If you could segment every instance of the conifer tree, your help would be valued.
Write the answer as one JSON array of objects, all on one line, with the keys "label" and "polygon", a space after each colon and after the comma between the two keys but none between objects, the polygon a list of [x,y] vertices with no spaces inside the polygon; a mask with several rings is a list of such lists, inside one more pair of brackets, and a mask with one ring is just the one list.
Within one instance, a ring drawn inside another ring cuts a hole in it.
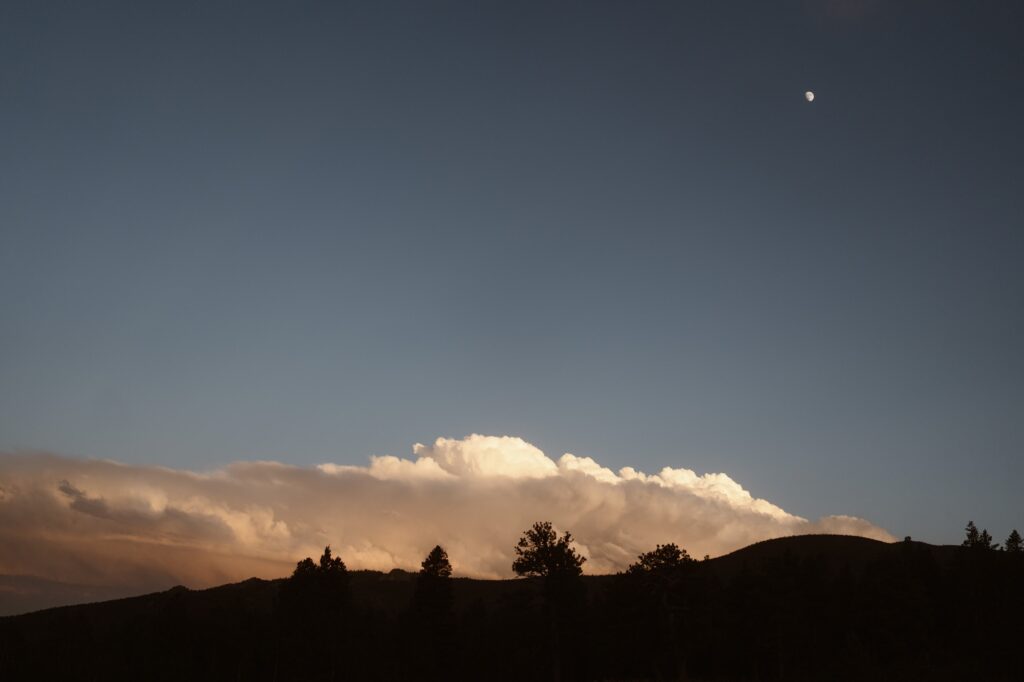
[{"label": "conifer tree", "polygon": [[560,539],[551,522],[536,522],[520,539],[514,549],[516,557],[513,563],[513,571],[520,576],[543,577],[545,613],[549,635],[548,649],[551,666],[551,679],[562,680],[564,667],[572,660],[578,658],[580,623],[584,616],[585,590],[581,580],[582,564],[587,560],[572,547],[573,537],[566,531]]},{"label": "conifer tree", "polygon": [[537,522],[523,534],[514,549],[516,557],[513,563],[513,571],[520,576],[542,576],[546,577],[567,576],[579,576],[582,572],[582,564],[586,561],[571,545],[573,538],[568,531],[559,539],[550,522]]},{"label": "conifer tree", "polygon": [[664,545],[657,545],[656,549],[639,555],[636,562],[628,567],[627,573],[633,573],[656,572],[684,568],[695,561],[685,549],[681,549],[674,542]]},{"label": "conifer tree", "polygon": [[965,529],[966,533],[966,537],[962,544],[963,547],[973,548],[977,547],[979,543],[979,532],[972,519],[968,523]]},{"label": "conifer tree", "polygon": [[982,529],[979,538],[977,546],[979,549],[986,550],[998,550],[999,547],[998,543],[993,543],[993,538],[986,529]]},{"label": "conifer tree", "polygon": [[452,568],[445,550],[440,545],[436,545],[431,551],[421,564],[421,574],[442,578],[451,578]]}]

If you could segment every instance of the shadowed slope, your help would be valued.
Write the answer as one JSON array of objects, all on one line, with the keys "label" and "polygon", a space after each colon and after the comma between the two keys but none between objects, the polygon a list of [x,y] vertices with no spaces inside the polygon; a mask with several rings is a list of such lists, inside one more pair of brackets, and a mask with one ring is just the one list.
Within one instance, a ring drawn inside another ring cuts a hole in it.
[{"label": "shadowed slope", "polygon": [[[585,597],[571,616],[577,636],[561,654],[565,679],[706,679],[710,680],[913,679],[1009,679],[1024,601],[1018,588],[1024,575],[1021,556],[912,542],[884,543],[858,537],[821,535],[783,538],[761,542],[717,559],[693,562],[666,580],[614,575],[581,577]],[[133,598],[52,609],[0,619],[0,677],[7,679],[47,679],[57,675],[96,675],[106,679],[423,679],[410,645],[423,639],[410,610],[416,584],[416,573],[351,571],[351,602],[314,647],[295,635],[310,623],[302,613],[287,616],[281,609],[283,579],[246,581],[195,592],[182,587]],[[548,679],[553,653],[543,579],[495,580],[451,579],[454,617],[446,626],[457,647],[433,664],[445,679]],[[328,653],[338,666],[318,666]],[[970,652],[984,649],[989,654],[980,659]]]}]

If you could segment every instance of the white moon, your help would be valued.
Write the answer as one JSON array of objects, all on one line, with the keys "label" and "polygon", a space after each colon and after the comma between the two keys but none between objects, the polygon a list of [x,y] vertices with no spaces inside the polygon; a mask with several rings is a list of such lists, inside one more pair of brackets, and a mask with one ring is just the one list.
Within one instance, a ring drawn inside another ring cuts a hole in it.
[{"label": "white moon", "polygon": [[808,102],[812,102],[814,100],[815,96],[814,92],[810,91],[806,91],[808,92],[805,92],[805,97]]}]

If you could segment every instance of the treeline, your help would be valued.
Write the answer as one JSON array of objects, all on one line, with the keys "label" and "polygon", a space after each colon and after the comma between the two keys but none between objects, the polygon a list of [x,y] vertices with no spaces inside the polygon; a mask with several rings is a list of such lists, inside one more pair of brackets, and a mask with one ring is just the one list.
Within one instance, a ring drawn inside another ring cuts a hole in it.
[{"label": "treeline", "polygon": [[998,543],[994,543],[992,537],[986,529],[979,531],[972,519],[965,528],[966,537],[962,543],[963,547],[978,550],[1000,550],[1012,553],[1019,553],[1024,552],[1024,544],[1018,531],[1014,528],[1001,548]]},{"label": "treeline", "polygon": [[614,576],[582,576],[583,557],[574,549],[572,536],[543,521],[526,530],[516,546],[512,569],[523,580],[483,581],[455,578],[445,549],[434,546],[416,574],[351,571],[327,547],[318,561],[302,559],[288,579],[273,582],[253,581],[202,592],[179,590],[134,600],[43,612],[0,622],[0,679],[49,679],[56,675],[89,679],[392,680],[902,680],[1023,679],[1019,650],[1024,597],[1024,555],[1013,533],[1001,551],[970,523],[963,547],[937,547],[909,540],[889,545],[859,538],[811,536],[758,543],[728,558],[697,560],[675,544],[660,545],[638,556],[628,569]]}]

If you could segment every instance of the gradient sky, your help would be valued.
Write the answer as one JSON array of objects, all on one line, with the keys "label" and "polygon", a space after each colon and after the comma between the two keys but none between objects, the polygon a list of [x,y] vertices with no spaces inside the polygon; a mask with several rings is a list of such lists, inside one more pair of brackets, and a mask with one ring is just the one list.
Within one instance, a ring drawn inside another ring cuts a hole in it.
[{"label": "gradient sky", "polygon": [[933,542],[957,542],[969,517],[1001,539],[1024,524],[1024,138],[1024,4],[992,1],[590,2],[259,3],[261,2],[3,2],[0,10],[0,449],[29,449],[204,470],[242,459],[365,464],[368,454],[409,455],[412,443],[475,433],[519,435],[556,457],[567,450],[607,465],[725,471],[752,492],[802,516],[849,513]]}]

